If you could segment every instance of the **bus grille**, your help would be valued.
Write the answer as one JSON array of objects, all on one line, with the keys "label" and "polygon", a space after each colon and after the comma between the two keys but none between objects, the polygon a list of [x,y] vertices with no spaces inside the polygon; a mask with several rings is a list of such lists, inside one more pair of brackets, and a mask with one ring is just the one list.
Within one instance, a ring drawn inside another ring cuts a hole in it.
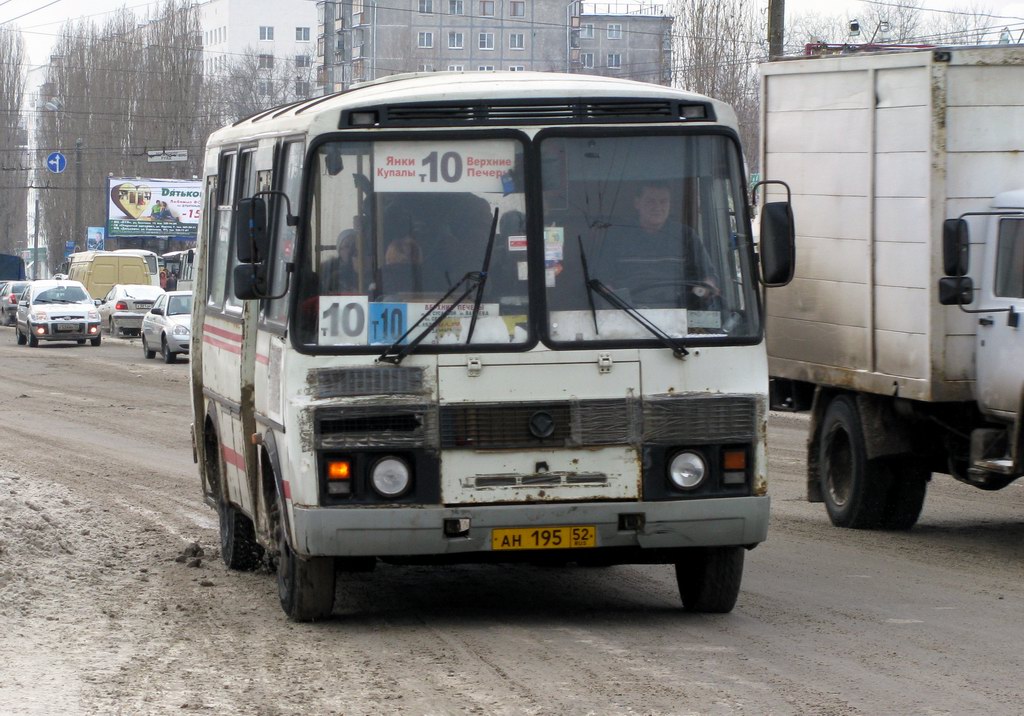
[{"label": "bus grille", "polygon": [[309,378],[312,396],[316,399],[356,396],[383,395],[422,395],[425,391],[422,369],[411,367],[355,367],[351,368],[329,368],[310,371]]}]

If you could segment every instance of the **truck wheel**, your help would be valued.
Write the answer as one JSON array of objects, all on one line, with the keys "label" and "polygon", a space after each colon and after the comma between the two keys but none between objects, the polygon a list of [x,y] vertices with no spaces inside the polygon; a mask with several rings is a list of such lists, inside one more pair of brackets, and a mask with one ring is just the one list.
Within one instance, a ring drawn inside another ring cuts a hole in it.
[{"label": "truck wheel", "polygon": [[908,530],[916,524],[922,509],[926,494],[929,473],[927,469],[895,461],[891,468],[891,483],[881,521],[881,528],[891,530]]},{"label": "truck wheel", "polygon": [[675,565],[677,582],[683,606],[686,611],[706,613],[728,613],[734,608],[740,591],[744,560],[744,549],[740,547],[715,547],[711,548],[693,548]]},{"label": "truck wheel", "polygon": [[263,549],[257,542],[252,521],[226,500],[221,499],[218,504],[219,527],[222,559],[230,569],[242,571],[252,571],[262,563]]},{"label": "truck wheel", "polygon": [[831,521],[835,526],[862,529],[877,528],[881,525],[891,481],[890,473],[880,462],[867,459],[859,412],[854,397],[840,396],[832,400],[827,407],[821,429],[819,460],[819,477],[822,495]]},{"label": "truck wheel", "polygon": [[284,504],[278,496],[276,531],[278,538],[279,553],[277,559],[277,575],[279,598],[283,610],[289,618],[295,621],[310,621],[328,618],[332,614],[335,592],[334,559],[322,557],[302,559],[291,550],[284,525]]}]

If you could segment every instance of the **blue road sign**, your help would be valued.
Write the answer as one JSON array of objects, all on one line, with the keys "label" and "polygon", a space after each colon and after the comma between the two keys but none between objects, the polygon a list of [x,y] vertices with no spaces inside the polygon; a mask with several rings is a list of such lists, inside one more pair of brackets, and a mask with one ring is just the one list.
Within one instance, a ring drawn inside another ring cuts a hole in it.
[{"label": "blue road sign", "polygon": [[53,152],[48,155],[46,162],[47,168],[51,173],[60,174],[67,168],[67,159],[61,152]]}]

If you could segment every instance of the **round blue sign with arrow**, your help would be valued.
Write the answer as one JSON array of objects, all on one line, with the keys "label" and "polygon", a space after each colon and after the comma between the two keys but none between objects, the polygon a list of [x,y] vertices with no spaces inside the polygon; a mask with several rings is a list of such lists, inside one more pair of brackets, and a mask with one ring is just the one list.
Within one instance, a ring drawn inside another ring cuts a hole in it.
[{"label": "round blue sign with arrow", "polygon": [[52,173],[58,174],[63,172],[67,166],[67,159],[61,152],[53,152],[48,155],[46,162],[47,169]]}]

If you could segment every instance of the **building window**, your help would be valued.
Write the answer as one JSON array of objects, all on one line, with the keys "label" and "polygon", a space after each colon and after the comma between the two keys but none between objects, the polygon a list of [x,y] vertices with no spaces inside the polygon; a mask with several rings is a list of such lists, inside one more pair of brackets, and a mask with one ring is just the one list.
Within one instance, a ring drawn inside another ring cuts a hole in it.
[{"label": "building window", "polygon": [[433,48],[433,32],[418,32],[418,42],[417,46],[420,48]]},{"label": "building window", "polygon": [[587,23],[582,25],[580,33],[580,37],[584,39],[593,39],[595,36],[595,27],[593,23]]},{"label": "building window", "polygon": [[295,38],[297,42],[310,42],[310,27],[295,27]]},{"label": "building window", "polygon": [[294,90],[296,97],[304,98],[310,96],[310,82],[302,80],[295,80]]},{"label": "building window", "polygon": [[525,66],[521,65],[512,65],[508,67],[509,71],[525,71]]},{"label": "building window", "polygon": [[480,16],[493,16],[495,13],[495,5],[494,0],[480,0]]},{"label": "building window", "polygon": [[525,46],[525,33],[509,33],[509,49],[523,50]]},{"label": "building window", "polygon": [[258,57],[258,69],[273,69],[274,63],[274,56],[269,54],[260,54]]},{"label": "building window", "polygon": [[525,17],[525,4],[524,0],[510,0],[510,16],[515,17]]},{"label": "building window", "polygon": [[449,14],[454,15],[464,15],[464,0],[449,0]]},{"label": "building window", "polygon": [[464,49],[464,33],[452,31],[448,33],[448,49],[457,49],[459,50]]},{"label": "building window", "polygon": [[479,40],[478,47],[482,50],[494,50],[494,33],[486,32],[481,32],[479,35]]},{"label": "building window", "polygon": [[594,66],[594,53],[590,52],[582,52],[581,55],[581,63],[583,68],[592,69]]},{"label": "building window", "polygon": [[311,67],[311,56],[303,54],[301,55],[296,55],[294,60],[295,62],[295,67],[298,69],[307,68]]},{"label": "building window", "polygon": [[424,14],[433,14],[433,0],[419,0],[419,13]]},{"label": "building window", "polygon": [[494,66],[492,65],[482,65],[478,66],[478,71],[494,71]]},{"label": "building window", "polygon": [[274,30],[273,26],[259,26],[259,40],[274,40]]},{"label": "building window", "polygon": [[434,72],[434,64],[420,64],[419,69],[420,72]]},{"label": "building window", "polygon": [[612,39],[622,39],[622,28],[621,24],[614,23],[610,23],[607,27],[607,38],[611,40]]},{"label": "building window", "polygon": [[271,93],[271,82],[268,80],[257,80],[257,91],[259,95],[264,96],[269,96]]},{"label": "building window", "polygon": [[447,70],[449,71],[453,71],[460,72],[464,70],[464,66],[462,65],[456,65],[452,64],[454,65],[448,65]]},{"label": "building window", "polygon": [[621,53],[608,53],[607,60],[607,67],[613,69],[621,69]]}]

